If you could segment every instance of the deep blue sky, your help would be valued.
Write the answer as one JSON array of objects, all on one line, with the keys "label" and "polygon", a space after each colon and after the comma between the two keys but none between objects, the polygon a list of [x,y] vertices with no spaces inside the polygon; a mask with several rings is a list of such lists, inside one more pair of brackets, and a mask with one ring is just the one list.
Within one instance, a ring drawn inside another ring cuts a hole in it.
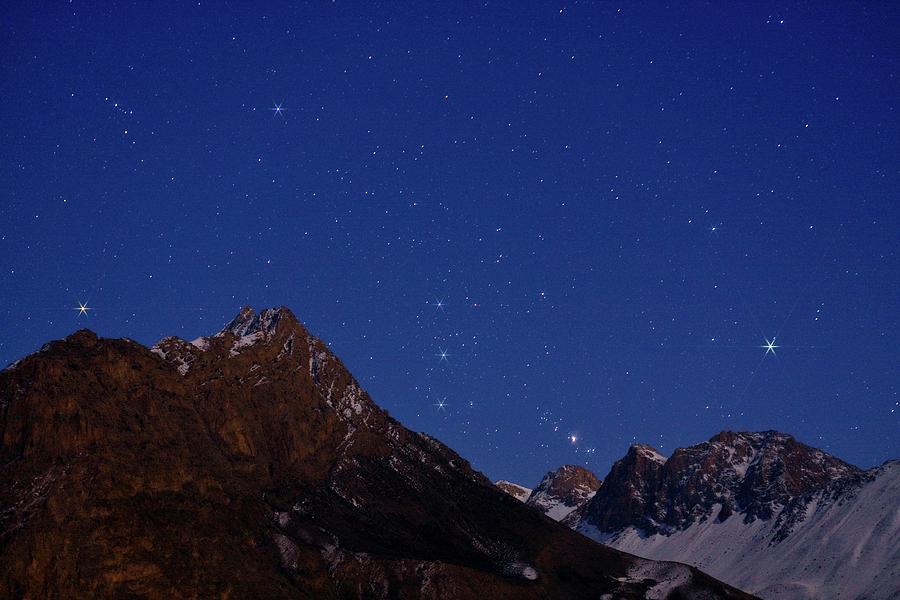
[{"label": "deep blue sky", "polygon": [[[898,301],[900,293],[900,122],[900,10],[897,3],[728,4],[504,4],[232,3],[9,3],[0,8],[0,316],[0,362],[5,364],[81,327],[150,344],[170,333],[190,339],[217,331],[242,305],[291,307],[314,333],[327,340],[377,401],[408,426],[440,437],[490,476],[534,484],[545,471],[567,462],[584,464],[602,476],[634,440],[652,444],[666,453],[724,430],[779,429],[864,467],[900,456]],[[86,318],[71,310],[81,300],[93,308]],[[774,336],[775,356],[759,347]]]}]

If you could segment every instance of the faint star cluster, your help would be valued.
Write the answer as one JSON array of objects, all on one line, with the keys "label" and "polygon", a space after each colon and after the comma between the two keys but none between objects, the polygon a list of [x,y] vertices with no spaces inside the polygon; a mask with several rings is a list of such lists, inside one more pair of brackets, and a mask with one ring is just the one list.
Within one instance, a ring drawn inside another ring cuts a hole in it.
[{"label": "faint star cluster", "polygon": [[288,306],[333,349],[379,404],[408,426],[443,440],[491,477],[533,482],[560,464],[578,462],[602,474],[633,442],[651,443],[666,453],[724,430],[781,429],[865,467],[900,455],[895,312],[900,222],[900,118],[895,106],[899,15],[891,6],[764,6],[603,4],[446,7],[423,5],[419,10],[335,3],[277,8],[195,4],[104,6],[28,3],[6,14],[2,108],[4,202],[0,203],[0,292],[6,312],[0,359],[4,365],[81,326],[151,344],[167,334],[191,339],[217,331],[242,306]]}]

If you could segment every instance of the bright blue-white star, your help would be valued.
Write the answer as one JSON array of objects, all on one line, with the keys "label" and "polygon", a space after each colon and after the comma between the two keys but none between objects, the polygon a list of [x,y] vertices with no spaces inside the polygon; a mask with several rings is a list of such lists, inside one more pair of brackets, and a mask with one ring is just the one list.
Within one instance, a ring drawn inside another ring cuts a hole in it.
[{"label": "bright blue-white star", "polygon": [[766,356],[770,353],[776,355],[775,349],[781,347],[775,344],[775,337],[770,340],[766,337],[766,343],[760,347],[766,349]]},{"label": "bright blue-white star", "polygon": [[447,361],[447,360],[450,355],[447,351],[443,349],[439,349],[439,352],[435,356],[439,357],[439,361]]},{"label": "bright blue-white star", "polygon": [[273,110],[273,118],[276,116],[282,116],[283,119],[284,117],[283,113],[286,109],[282,108],[283,103],[274,103],[274,107],[269,110]]}]

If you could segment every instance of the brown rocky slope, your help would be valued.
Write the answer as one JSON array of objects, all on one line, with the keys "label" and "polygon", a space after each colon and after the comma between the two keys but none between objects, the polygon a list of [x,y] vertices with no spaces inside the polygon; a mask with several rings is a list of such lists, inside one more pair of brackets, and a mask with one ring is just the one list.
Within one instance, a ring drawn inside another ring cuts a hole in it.
[{"label": "brown rocky slope", "polygon": [[454,452],[432,438],[409,431],[376,406],[324,343],[310,335],[287,309],[269,309],[257,314],[247,307],[218,335],[190,342],[168,337],[152,349],[126,339],[101,339],[86,329],[49,345],[0,373],[0,597],[5,598],[485,598],[531,598],[750,597],[683,565],[647,561],[595,544],[503,494]]}]

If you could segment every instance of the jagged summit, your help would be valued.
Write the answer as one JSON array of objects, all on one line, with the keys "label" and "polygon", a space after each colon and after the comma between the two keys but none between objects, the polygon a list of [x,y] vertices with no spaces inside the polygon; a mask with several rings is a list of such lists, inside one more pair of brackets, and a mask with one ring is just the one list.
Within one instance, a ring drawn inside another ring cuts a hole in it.
[{"label": "jagged summit", "polygon": [[243,307],[239,312],[216,336],[222,336],[229,332],[238,338],[258,334],[265,337],[274,335],[278,331],[279,323],[283,321],[291,325],[299,325],[299,322],[293,313],[287,307],[267,308],[257,314],[253,308],[248,305]]},{"label": "jagged summit", "polygon": [[221,354],[233,358],[247,353],[251,347],[270,348],[277,343],[283,345],[283,351],[292,355],[298,342],[308,346],[310,354],[320,355],[326,352],[325,345],[317,338],[311,336],[289,308],[283,306],[264,309],[258,313],[251,306],[244,306],[224,328],[214,335],[200,337],[190,342],[176,336],[167,336],[155,344],[150,350],[176,366],[181,374],[185,375],[200,364],[209,363],[213,358]]},{"label": "jagged summit", "polygon": [[533,506],[545,514],[558,521],[562,520],[589,501],[601,486],[601,480],[593,473],[587,469],[578,465],[565,465],[553,471],[548,472],[537,487],[532,492],[526,502],[529,506]]},{"label": "jagged summit", "polygon": [[733,444],[743,441],[757,445],[762,445],[776,443],[784,443],[792,441],[796,441],[794,437],[787,433],[775,430],[753,431],[738,431],[724,430],[711,437],[708,441],[710,443]]},{"label": "jagged summit", "polygon": [[858,469],[820,450],[801,443],[788,434],[775,431],[749,432],[724,431],[697,445],[676,449],[668,459],[649,446],[633,445],[625,456],[614,464],[602,487],[586,509],[586,521],[603,532],[614,531],[630,526],[652,533],[673,531],[687,527],[697,520],[712,517],[724,520],[739,512],[745,520],[769,519],[778,508],[791,498],[823,487],[831,480],[858,473]]},{"label": "jagged summit", "polygon": [[660,452],[652,446],[644,444],[632,444],[629,448],[628,452],[654,461],[663,464],[666,462],[667,458]]}]

